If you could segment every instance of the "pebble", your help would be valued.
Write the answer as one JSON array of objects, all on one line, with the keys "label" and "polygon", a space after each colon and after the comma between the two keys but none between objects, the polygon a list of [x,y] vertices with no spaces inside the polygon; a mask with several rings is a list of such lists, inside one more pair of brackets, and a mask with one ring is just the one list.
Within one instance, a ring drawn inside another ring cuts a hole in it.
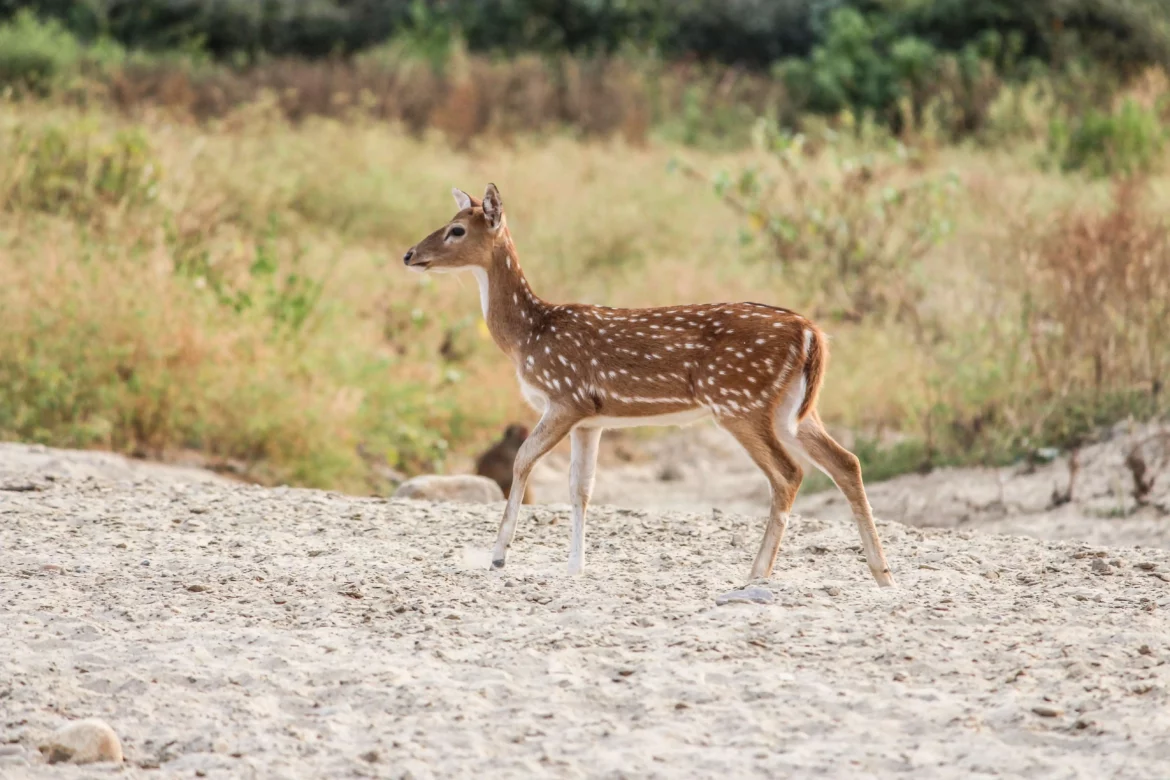
[{"label": "pebble", "polygon": [[103,721],[91,718],[71,723],[58,730],[39,749],[45,754],[49,764],[64,762],[83,764],[106,761],[120,763],[123,759],[122,748],[118,737],[111,727]]},{"label": "pebble", "polygon": [[200,584],[193,584],[186,587],[187,591],[195,593],[199,593],[207,591],[209,589],[205,586]]},{"label": "pebble", "polygon": [[1094,558],[1092,561],[1091,568],[1094,573],[1105,576],[1114,574],[1114,568],[1111,566],[1101,558]]},{"label": "pebble", "polygon": [[52,573],[63,574],[65,569],[61,566],[56,564],[46,564],[41,567],[42,572]]},{"label": "pebble", "polygon": [[1032,712],[1042,717],[1054,718],[1063,715],[1063,710],[1049,705],[1037,705],[1032,708]]}]

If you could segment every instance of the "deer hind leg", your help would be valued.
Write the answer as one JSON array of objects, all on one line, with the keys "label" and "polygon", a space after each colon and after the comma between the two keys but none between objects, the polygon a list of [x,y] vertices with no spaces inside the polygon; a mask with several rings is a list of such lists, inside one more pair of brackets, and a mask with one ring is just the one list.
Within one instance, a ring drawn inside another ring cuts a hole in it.
[{"label": "deer hind leg", "polygon": [[513,467],[513,480],[493,551],[491,569],[501,569],[505,566],[506,552],[514,536],[520,503],[526,493],[529,476],[536,463],[567,435],[579,418],[565,410],[550,406],[518,450]]},{"label": "deer hind leg", "polygon": [[765,474],[771,487],[771,504],[769,521],[758,553],[752,567],[751,579],[767,578],[771,575],[786,529],[789,515],[803,476],[801,467],[785,449],[775,430],[770,416],[759,415],[748,419],[720,420],[720,424],[735,437]]},{"label": "deer hind leg", "polygon": [[573,428],[570,435],[571,449],[570,482],[570,491],[572,504],[572,518],[568,574],[573,575],[580,574],[584,567],[584,545],[586,513],[593,489],[602,428]]},{"label": "deer hind leg", "polygon": [[800,449],[809,459],[829,476],[849,501],[860,535],[867,563],[877,583],[884,587],[895,586],[894,580],[879,539],[862,479],[861,469],[857,457],[834,440],[825,429],[815,410],[798,424],[794,438]]}]

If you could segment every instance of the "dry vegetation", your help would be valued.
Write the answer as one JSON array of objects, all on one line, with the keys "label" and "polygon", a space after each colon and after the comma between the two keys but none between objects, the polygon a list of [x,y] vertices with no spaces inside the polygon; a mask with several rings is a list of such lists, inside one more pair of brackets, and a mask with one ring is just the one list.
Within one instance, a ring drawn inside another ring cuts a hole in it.
[{"label": "dry vegetation", "polygon": [[[449,188],[499,183],[530,279],[545,298],[629,305],[736,299],[765,300],[818,314],[834,339],[834,359],[822,404],[832,424],[858,432],[867,466],[875,477],[931,463],[1011,459],[1042,443],[1073,444],[1101,421],[1165,409],[1160,383],[1170,366],[1166,334],[1170,296],[1170,194],[1158,179],[1132,178],[1116,184],[1041,169],[1035,136],[993,150],[921,143],[908,155],[885,137],[846,141],[815,133],[804,147],[775,139],[744,152],[703,152],[672,145],[629,105],[604,120],[610,139],[576,140],[556,132],[515,136],[542,115],[561,122],[568,94],[586,117],[600,85],[561,93],[539,80],[482,84],[472,76],[414,121],[326,82],[317,99],[349,107],[297,113],[275,92],[205,110],[190,83],[153,83],[143,71],[98,101],[11,101],[0,106],[0,424],[1,437],[165,456],[193,448],[252,478],[363,491],[384,489],[379,463],[411,471],[432,467],[494,437],[507,419],[531,419],[514,389],[513,373],[482,330],[474,285],[454,277],[421,278],[400,269],[401,252],[452,213]],[[496,93],[533,101],[532,117],[512,128]],[[752,171],[750,187],[738,173],[720,185],[719,171]],[[1011,114],[1015,121],[1036,110],[1024,104]],[[670,166],[681,154],[691,177]],[[597,84],[627,76],[604,71]]]}]

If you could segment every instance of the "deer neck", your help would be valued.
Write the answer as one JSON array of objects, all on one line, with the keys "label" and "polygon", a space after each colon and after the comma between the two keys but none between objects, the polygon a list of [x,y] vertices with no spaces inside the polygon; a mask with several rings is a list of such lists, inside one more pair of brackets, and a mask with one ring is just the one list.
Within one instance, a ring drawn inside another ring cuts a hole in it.
[{"label": "deer neck", "polygon": [[493,257],[487,268],[479,267],[475,269],[485,321],[494,341],[506,353],[515,359],[530,333],[541,320],[548,305],[532,292],[520,266],[514,245],[508,236],[493,251]]}]

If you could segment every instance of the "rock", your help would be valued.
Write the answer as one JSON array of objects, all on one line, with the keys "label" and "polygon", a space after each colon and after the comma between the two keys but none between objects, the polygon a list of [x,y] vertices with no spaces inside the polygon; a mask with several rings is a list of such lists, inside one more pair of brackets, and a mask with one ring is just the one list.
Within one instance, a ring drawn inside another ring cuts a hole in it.
[{"label": "rock", "polygon": [[440,502],[481,503],[490,503],[504,500],[503,492],[496,482],[488,478],[476,475],[422,475],[408,480],[398,487],[393,497]]},{"label": "rock", "polygon": [[1032,712],[1042,717],[1054,718],[1063,715],[1063,710],[1049,705],[1037,705],[1032,708]]},{"label": "rock", "polygon": [[1114,574],[1113,567],[1100,558],[1094,558],[1091,565],[1091,568],[1093,572],[1099,575],[1110,575]]},{"label": "rock", "polygon": [[766,589],[758,587],[751,587],[740,590],[737,590],[726,593],[716,597],[716,604],[720,606],[733,603],[750,603],[769,604],[774,601],[774,594],[770,591]]},{"label": "rock", "polygon": [[109,725],[98,719],[86,719],[71,723],[57,731],[40,749],[50,764],[65,762],[80,764],[108,761],[118,763],[123,762],[123,753],[119,738]]},{"label": "rock", "polygon": [[670,482],[680,481],[685,477],[682,471],[675,463],[666,463],[658,472],[657,477],[659,481]]}]

